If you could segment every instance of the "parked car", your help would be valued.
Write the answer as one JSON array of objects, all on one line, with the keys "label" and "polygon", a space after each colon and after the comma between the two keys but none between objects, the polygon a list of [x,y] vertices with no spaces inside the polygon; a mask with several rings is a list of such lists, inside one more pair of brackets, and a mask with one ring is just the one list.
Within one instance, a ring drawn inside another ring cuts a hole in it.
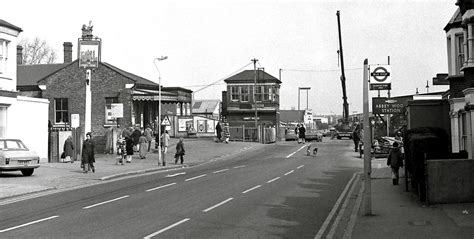
[{"label": "parked car", "polygon": [[20,171],[25,176],[31,176],[36,168],[40,167],[39,161],[39,157],[37,153],[28,149],[23,142],[19,139],[0,139],[0,171]]}]

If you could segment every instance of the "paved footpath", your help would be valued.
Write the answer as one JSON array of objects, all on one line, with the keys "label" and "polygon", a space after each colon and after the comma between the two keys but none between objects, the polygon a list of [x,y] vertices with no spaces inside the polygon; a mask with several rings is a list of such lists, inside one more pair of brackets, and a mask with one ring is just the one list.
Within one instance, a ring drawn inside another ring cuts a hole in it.
[{"label": "paved footpath", "polygon": [[183,167],[187,167],[208,162],[214,160],[221,160],[238,155],[238,153],[248,150],[254,150],[265,146],[264,144],[249,142],[216,143],[211,139],[184,139],[186,153],[183,166],[179,164],[174,165],[175,146],[178,140],[172,137],[166,160],[166,167],[158,166],[158,154],[156,149],[148,153],[146,159],[140,159],[137,152],[133,157],[132,162],[121,165],[115,165],[117,155],[110,155],[102,154],[96,155],[95,172],[83,173],[79,162],[69,163],[41,163],[40,168],[36,169],[33,175],[29,177],[23,177],[20,172],[6,172],[0,173],[0,203],[13,200],[16,197],[43,192],[48,193],[55,190],[65,190],[74,188],[87,186],[105,181],[127,176],[165,170],[170,170]]}]

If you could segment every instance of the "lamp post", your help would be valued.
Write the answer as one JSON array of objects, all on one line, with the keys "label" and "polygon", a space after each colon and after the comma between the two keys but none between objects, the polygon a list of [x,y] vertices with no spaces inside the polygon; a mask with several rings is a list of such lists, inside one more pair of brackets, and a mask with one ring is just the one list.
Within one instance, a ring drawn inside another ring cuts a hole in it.
[{"label": "lamp post", "polygon": [[307,92],[307,104],[306,109],[308,109],[308,91],[312,88],[310,87],[299,87],[298,90],[298,110],[300,110],[300,91],[302,90],[306,90]]},{"label": "lamp post", "polygon": [[159,165],[162,159],[161,142],[161,97],[162,99],[161,94],[162,89],[161,82],[161,75],[159,69],[157,65],[157,61],[162,61],[167,59],[169,57],[165,56],[160,56],[162,57],[156,58],[154,60],[154,65],[158,72],[159,78],[158,85],[159,83],[159,100],[158,121],[158,144],[159,150],[160,152],[158,158],[158,165]]}]

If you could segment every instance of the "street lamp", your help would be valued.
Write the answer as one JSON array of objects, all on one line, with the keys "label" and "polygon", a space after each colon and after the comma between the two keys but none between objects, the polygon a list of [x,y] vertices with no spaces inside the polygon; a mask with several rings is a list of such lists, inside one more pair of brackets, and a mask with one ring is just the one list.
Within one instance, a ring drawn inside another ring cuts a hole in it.
[{"label": "street lamp", "polygon": [[162,99],[161,94],[162,89],[161,82],[161,75],[157,65],[157,61],[162,61],[168,59],[168,56],[162,56],[158,58],[155,58],[154,61],[154,65],[158,72],[159,78],[158,84],[159,84],[159,100],[158,123],[158,145],[160,153],[159,154],[158,159],[158,163],[159,165],[162,159],[161,142],[161,97]]},{"label": "street lamp", "polygon": [[312,88],[310,87],[299,87],[298,90],[298,110],[300,110],[300,91],[302,90],[306,90],[307,92],[307,105],[306,109],[308,109],[308,91]]}]

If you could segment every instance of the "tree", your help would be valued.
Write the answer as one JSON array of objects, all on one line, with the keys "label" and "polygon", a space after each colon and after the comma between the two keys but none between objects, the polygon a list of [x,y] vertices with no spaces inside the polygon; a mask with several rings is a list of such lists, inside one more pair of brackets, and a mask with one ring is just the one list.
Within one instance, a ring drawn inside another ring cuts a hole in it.
[{"label": "tree", "polygon": [[23,52],[22,63],[26,65],[39,64],[50,64],[55,63],[57,56],[55,50],[47,44],[46,40],[42,40],[37,37],[31,40],[27,38],[23,39],[18,43],[23,47]]}]

